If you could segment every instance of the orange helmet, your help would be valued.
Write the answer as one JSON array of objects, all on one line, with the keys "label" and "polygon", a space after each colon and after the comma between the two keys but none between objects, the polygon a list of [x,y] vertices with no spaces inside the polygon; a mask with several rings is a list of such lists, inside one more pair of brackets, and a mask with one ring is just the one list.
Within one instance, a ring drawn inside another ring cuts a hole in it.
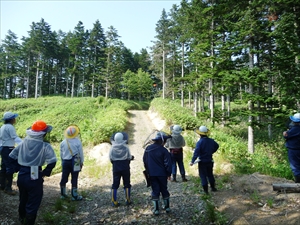
[{"label": "orange helmet", "polygon": [[52,126],[48,125],[43,121],[42,120],[38,120],[34,122],[31,128],[32,131],[39,132],[50,132],[52,130]]}]

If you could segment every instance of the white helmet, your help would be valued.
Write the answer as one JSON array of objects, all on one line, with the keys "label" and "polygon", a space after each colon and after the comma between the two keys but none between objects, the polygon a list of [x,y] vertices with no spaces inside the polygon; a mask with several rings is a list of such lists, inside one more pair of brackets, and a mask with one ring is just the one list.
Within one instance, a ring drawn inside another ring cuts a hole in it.
[{"label": "white helmet", "polygon": [[114,137],[114,139],[116,143],[121,143],[125,140],[122,139],[124,138],[123,134],[119,132],[120,133],[116,133]]},{"label": "white helmet", "polygon": [[208,136],[210,134],[210,130],[205,126],[200,126],[198,130],[195,130],[196,133],[200,135],[204,135]]},{"label": "white helmet", "polygon": [[172,131],[173,134],[180,134],[182,132],[182,128],[178,125],[174,125]]},{"label": "white helmet", "polygon": [[200,126],[199,129],[199,131],[204,133],[208,132],[208,130],[206,126]]},{"label": "white helmet", "polygon": [[300,113],[297,113],[292,116],[290,116],[290,119],[294,122],[299,123],[300,121]]}]

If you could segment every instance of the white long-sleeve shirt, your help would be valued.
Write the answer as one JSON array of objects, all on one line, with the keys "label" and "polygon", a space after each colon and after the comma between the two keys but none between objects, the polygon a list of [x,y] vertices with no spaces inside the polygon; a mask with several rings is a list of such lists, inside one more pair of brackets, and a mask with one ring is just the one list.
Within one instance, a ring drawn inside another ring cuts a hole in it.
[{"label": "white long-sleeve shirt", "polygon": [[15,146],[16,143],[19,144],[22,142],[22,139],[17,136],[15,128],[12,124],[8,123],[1,126],[0,131],[0,139],[2,143],[0,146],[2,145],[4,147],[11,147]]},{"label": "white long-sleeve shirt", "polygon": [[60,155],[62,160],[68,160],[72,159],[72,156],[68,146],[68,142],[73,154],[73,156],[79,154],[81,159],[81,163],[85,162],[84,161],[84,158],[82,144],[80,140],[81,139],[76,138],[72,138],[70,139],[65,139],[61,142],[60,147]]}]

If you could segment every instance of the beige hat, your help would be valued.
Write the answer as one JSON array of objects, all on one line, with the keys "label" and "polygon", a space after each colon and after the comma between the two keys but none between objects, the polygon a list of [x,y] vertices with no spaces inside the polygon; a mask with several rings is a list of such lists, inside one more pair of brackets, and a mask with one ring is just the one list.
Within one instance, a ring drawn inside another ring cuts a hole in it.
[{"label": "beige hat", "polygon": [[64,135],[65,137],[70,139],[73,138],[77,137],[79,133],[80,132],[78,127],[74,125],[70,126],[65,130]]}]

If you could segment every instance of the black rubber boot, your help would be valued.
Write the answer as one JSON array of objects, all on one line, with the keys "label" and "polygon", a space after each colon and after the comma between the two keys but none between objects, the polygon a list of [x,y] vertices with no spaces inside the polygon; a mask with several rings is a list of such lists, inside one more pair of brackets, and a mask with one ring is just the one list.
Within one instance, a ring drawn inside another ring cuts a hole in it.
[{"label": "black rubber boot", "polygon": [[177,182],[176,178],[176,174],[172,174],[172,178],[171,181],[173,182]]},{"label": "black rubber boot", "polygon": [[13,174],[6,174],[5,177],[7,181],[4,191],[6,191],[4,192],[10,195],[16,195],[17,193],[16,191],[12,190],[12,186]]},{"label": "black rubber boot", "polygon": [[19,213],[19,220],[20,224],[23,224],[21,225],[25,224],[25,215],[20,215]]},{"label": "black rubber boot", "polygon": [[217,190],[215,187],[215,183],[213,183],[209,186],[211,186],[211,190],[212,192],[216,192]]},{"label": "black rubber boot", "polygon": [[62,186],[60,187],[61,189],[61,199],[68,199],[69,196],[66,194],[66,186]]},{"label": "black rubber boot", "polygon": [[182,175],[182,182],[187,182],[188,181],[185,176],[186,175]]},{"label": "black rubber boot", "polygon": [[158,200],[152,200],[154,206],[152,211],[154,215],[159,215],[159,205]]},{"label": "black rubber boot", "polygon": [[208,185],[204,185],[202,186],[205,193],[206,194],[208,194]]},{"label": "black rubber boot", "polygon": [[169,197],[168,198],[164,198],[163,200],[164,204],[163,209],[167,212],[165,213],[169,213],[171,210],[170,211]]},{"label": "black rubber boot", "polygon": [[2,173],[1,171],[0,176],[0,189],[3,190],[5,189],[5,173]]},{"label": "black rubber boot", "polygon": [[19,220],[21,224],[24,224],[25,222],[26,215],[26,211],[24,210],[20,210],[20,207],[19,209]]},{"label": "black rubber boot", "polygon": [[36,216],[37,215],[33,215],[28,214],[27,213],[24,221],[24,225],[34,225],[35,224]]},{"label": "black rubber boot", "polygon": [[294,177],[295,179],[295,183],[300,183],[300,176],[296,176]]}]

